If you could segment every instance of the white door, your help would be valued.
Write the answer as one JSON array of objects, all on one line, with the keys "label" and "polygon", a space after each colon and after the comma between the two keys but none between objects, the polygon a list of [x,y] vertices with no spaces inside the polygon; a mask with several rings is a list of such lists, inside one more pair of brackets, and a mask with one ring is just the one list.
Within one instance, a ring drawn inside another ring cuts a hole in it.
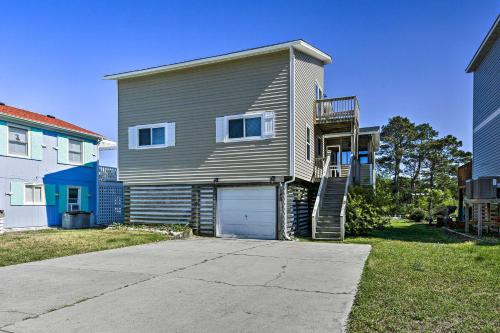
[{"label": "white door", "polygon": [[270,186],[260,186],[258,187],[244,187],[218,188],[218,211],[217,236],[226,237],[253,238],[264,239],[276,239],[276,187]]}]

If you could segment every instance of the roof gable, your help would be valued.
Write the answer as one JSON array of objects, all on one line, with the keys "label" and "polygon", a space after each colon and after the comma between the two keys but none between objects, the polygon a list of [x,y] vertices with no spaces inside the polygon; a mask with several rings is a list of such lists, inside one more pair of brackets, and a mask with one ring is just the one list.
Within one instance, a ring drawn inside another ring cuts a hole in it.
[{"label": "roof gable", "polygon": [[496,20],[486,36],[466,69],[466,72],[469,73],[474,72],[480,64],[487,54],[496,41],[500,36],[500,15],[498,15]]},{"label": "roof gable", "polygon": [[5,116],[14,118],[30,122],[47,126],[56,129],[60,129],[78,133],[98,138],[103,138],[103,136],[97,133],[90,131],[78,126],[62,120],[26,110],[21,109],[6,105],[0,105],[0,116]]}]

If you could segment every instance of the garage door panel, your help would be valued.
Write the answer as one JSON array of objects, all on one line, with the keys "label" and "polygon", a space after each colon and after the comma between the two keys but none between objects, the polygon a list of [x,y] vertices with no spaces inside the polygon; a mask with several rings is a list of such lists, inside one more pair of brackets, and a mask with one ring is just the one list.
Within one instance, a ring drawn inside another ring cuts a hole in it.
[{"label": "garage door panel", "polygon": [[231,236],[245,238],[251,238],[276,239],[276,188],[269,186],[265,187],[260,187],[219,188],[218,231],[218,236]]},{"label": "garage door panel", "polygon": [[242,199],[249,200],[273,200],[275,197],[275,189],[269,190],[271,189],[260,190],[257,188],[246,189],[240,188],[235,189],[222,189],[221,200],[238,200]]}]

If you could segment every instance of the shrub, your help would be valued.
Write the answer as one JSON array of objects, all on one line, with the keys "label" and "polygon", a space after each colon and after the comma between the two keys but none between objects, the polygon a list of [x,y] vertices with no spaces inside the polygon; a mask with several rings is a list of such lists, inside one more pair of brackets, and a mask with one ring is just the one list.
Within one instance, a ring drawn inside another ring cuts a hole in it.
[{"label": "shrub", "polygon": [[346,219],[345,232],[351,235],[356,235],[365,234],[374,229],[381,229],[390,223],[390,219],[386,216],[387,212],[387,203],[382,195],[371,188],[356,186],[350,189],[348,196],[348,203],[346,213]]},{"label": "shrub", "polygon": [[409,215],[408,218],[413,221],[415,222],[419,222],[423,221],[426,217],[427,213],[421,208],[415,208],[411,210]]}]

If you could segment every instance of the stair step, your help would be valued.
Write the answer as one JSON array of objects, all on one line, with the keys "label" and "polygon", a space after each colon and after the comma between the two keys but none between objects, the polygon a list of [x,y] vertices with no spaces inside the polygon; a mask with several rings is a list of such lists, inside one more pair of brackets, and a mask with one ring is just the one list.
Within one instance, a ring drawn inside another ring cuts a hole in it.
[{"label": "stair step", "polygon": [[333,233],[340,234],[340,227],[316,227],[316,234],[321,233]]},{"label": "stair step", "polygon": [[315,237],[315,238],[320,239],[326,239],[339,240],[340,238],[340,232],[316,232]]}]

